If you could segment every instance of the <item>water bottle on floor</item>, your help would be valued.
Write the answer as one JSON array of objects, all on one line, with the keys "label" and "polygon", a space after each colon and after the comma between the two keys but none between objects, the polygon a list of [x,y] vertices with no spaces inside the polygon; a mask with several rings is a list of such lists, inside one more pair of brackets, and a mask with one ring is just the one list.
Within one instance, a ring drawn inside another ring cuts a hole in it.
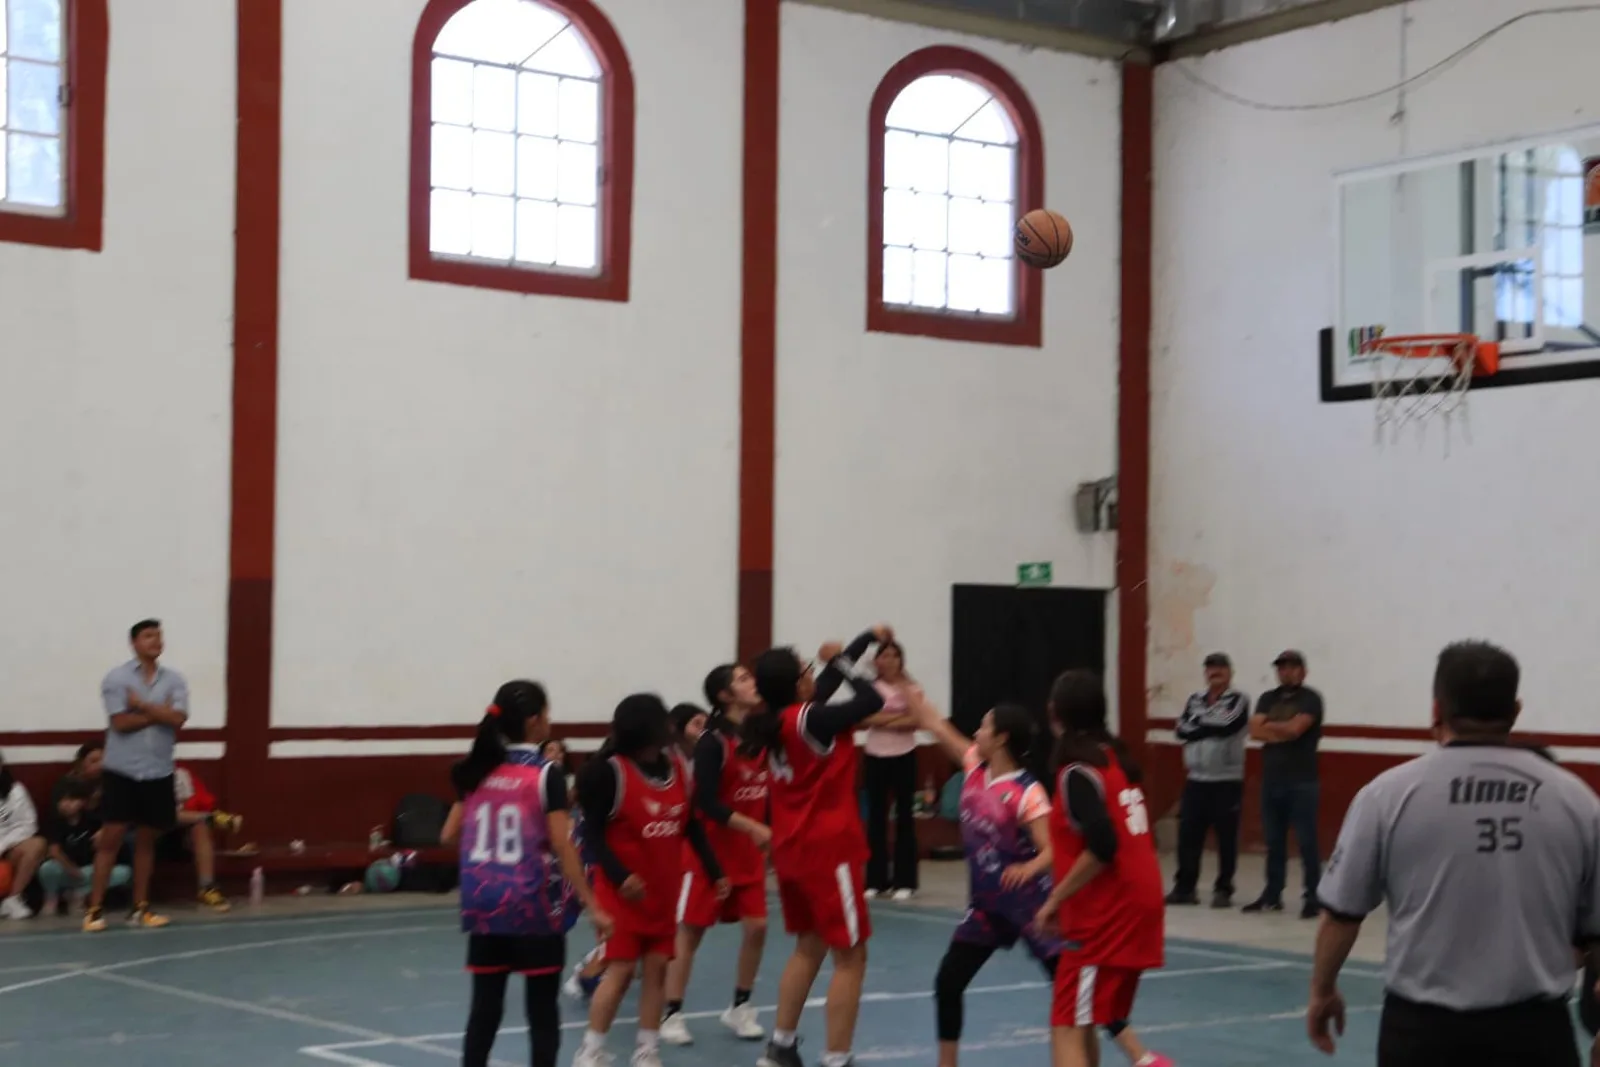
[{"label": "water bottle on floor", "polygon": [[253,871],[250,880],[249,892],[250,896],[250,902],[253,907],[259,907],[264,901],[264,869],[257,866]]}]

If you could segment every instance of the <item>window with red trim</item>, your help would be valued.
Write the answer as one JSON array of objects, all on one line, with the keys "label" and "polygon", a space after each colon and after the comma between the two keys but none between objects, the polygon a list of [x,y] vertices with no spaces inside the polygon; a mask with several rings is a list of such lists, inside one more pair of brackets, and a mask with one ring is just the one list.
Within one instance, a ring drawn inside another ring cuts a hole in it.
[{"label": "window with red trim", "polygon": [[880,84],[871,104],[869,134],[868,330],[1032,347],[1041,344],[1040,272],[1024,266],[1013,254],[1013,228],[1022,214],[1043,204],[1043,146],[1038,120],[1021,86],[1002,68],[975,52],[941,45],[912,53],[891,69]]},{"label": "window with red trim", "polygon": [[628,299],[633,155],[634,87],[627,56],[612,26],[589,0],[430,0],[421,18],[415,42],[409,263],[412,278],[521,292],[624,301]]},{"label": "window with red trim", "polygon": [[101,243],[106,65],[108,38],[106,0],[0,0],[0,241],[97,250]]}]

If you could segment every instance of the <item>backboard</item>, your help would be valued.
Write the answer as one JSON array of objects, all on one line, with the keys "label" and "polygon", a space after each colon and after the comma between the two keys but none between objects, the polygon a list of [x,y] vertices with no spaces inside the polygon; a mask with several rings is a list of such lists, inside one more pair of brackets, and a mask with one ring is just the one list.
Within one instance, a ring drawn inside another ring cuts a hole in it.
[{"label": "backboard", "polygon": [[1568,134],[1343,174],[1336,179],[1339,266],[1333,376],[1335,386],[1360,386],[1373,381],[1375,356],[1362,352],[1361,342],[1376,335],[1467,333],[1501,343],[1501,383],[1594,375],[1600,368],[1600,126]]}]

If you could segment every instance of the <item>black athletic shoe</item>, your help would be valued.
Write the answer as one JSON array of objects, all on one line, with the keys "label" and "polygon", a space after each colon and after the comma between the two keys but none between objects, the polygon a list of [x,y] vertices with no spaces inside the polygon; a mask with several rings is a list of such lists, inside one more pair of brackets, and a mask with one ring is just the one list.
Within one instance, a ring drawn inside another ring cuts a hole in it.
[{"label": "black athletic shoe", "polygon": [[1303,902],[1300,914],[1301,919],[1316,919],[1320,917],[1321,908],[1314,899],[1306,899]]},{"label": "black athletic shoe", "polygon": [[764,1055],[758,1060],[758,1067],[804,1067],[803,1061],[798,1050],[798,1037],[795,1044],[787,1046],[781,1046],[772,1041],[768,1041]]},{"label": "black athletic shoe", "polygon": [[1200,904],[1198,894],[1194,891],[1181,891],[1175,888],[1166,897],[1164,902],[1168,905],[1177,905],[1192,906]]},{"label": "black athletic shoe", "polygon": [[1218,890],[1213,893],[1210,906],[1214,909],[1231,909],[1233,902],[1233,896],[1231,891]]},{"label": "black athletic shoe", "polygon": [[1281,912],[1285,909],[1281,900],[1263,896],[1250,903],[1243,906],[1240,910],[1245,913]]}]

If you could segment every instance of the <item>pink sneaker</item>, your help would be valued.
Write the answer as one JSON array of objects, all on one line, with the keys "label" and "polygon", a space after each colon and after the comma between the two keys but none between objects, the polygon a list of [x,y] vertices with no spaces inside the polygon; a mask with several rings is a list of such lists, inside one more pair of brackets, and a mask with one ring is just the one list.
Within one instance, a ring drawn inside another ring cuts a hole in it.
[{"label": "pink sneaker", "polygon": [[1136,1067],[1176,1067],[1175,1061],[1164,1055],[1152,1052],[1147,1054],[1144,1058],[1140,1060]]}]

